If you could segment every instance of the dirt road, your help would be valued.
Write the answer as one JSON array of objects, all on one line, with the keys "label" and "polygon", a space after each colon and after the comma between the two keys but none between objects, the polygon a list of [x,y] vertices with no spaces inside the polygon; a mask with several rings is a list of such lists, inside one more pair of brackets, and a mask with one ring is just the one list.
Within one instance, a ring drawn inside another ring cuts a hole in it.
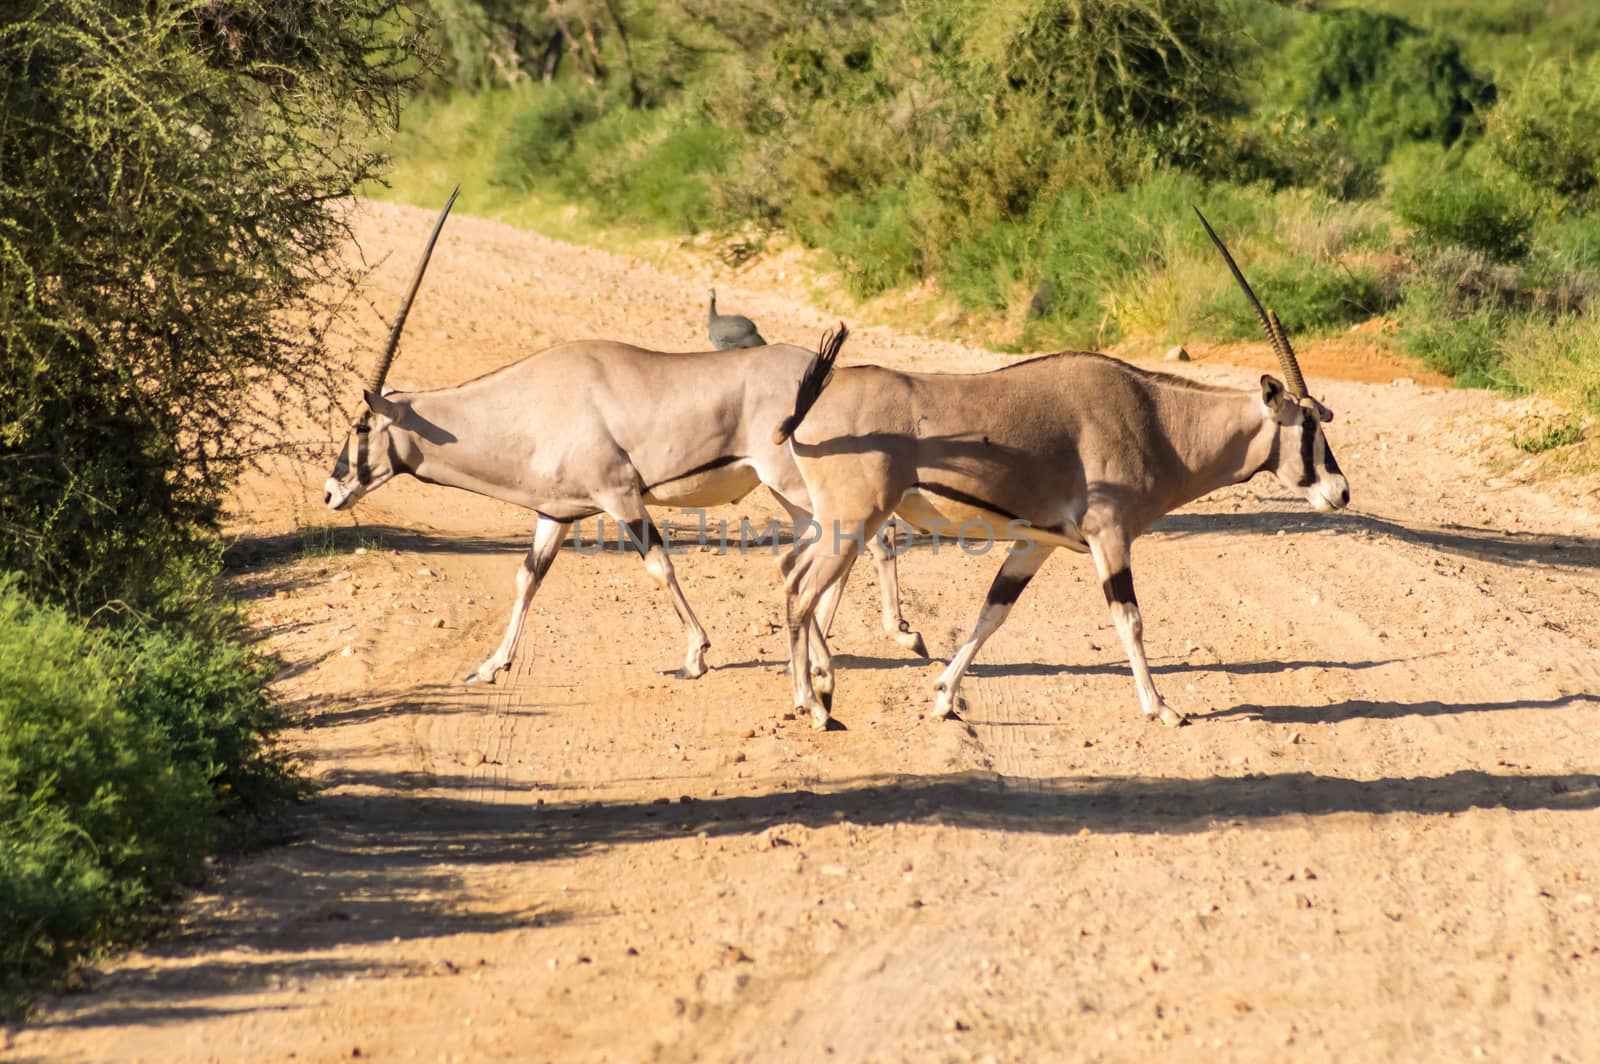
[{"label": "dirt road", "polygon": [[[839,733],[784,719],[782,605],[770,553],[724,554],[681,539],[680,579],[712,633],[712,672],[694,683],[672,680],[682,641],[671,607],[631,555],[563,550],[529,617],[524,652],[509,681],[485,690],[457,683],[498,640],[513,573],[533,523],[518,510],[410,481],[386,486],[347,518],[319,512],[322,460],[249,484],[240,499],[239,585],[286,666],[280,689],[306,723],[293,739],[321,790],[298,814],[286,844],[224,865],[167,939],[89,975],[90,990],[46,1002],[31,1024],[0,1035],[8,1060],[812,1060],[1280,1059],[1596,1059],[1600,1044],[1600,555],[1595,496],[1568,482],[1527,488],[1506,456],[1506,400],[1385,379],[1369,353],[1361,382],[1327,380],[1338,344],[1307,370],[1339,417],[1329,432],[1353,487],[1351,512],[1320,516],[1264,478],[1175,513],[1138,545],[1135,568],[1157,682],[1194,725],[1174,730],[1142,724],[1121,649],[1085,560],[1053,558],[972,669],[965,724],[922,719],[939,664],[910,659],[876,631],[873,582],[858,572],[837,623]],[[638,262],[457,216],[446,231],[393,376],[400,386],[458,381],[559,339],[598,334],[682,350],[702,346],[704,270]],[[970,625],[997,561],[919,547],[901,560],[907,615],[944,657]],[[369,258],[394,252],[373,281],[377,305],[389,312],[430,214],[371,204],[358,227]],[[1003,356],[862,327],[845,359],[953,371],[1001,365]],[[830,317],[773,289],[722,281],[722,309],[751,315],[768,338],[813,344]],[[1183,371],[1246,385],[1254,373],[1201,361]],[[755,500],[711,518],[766,520]]]}]

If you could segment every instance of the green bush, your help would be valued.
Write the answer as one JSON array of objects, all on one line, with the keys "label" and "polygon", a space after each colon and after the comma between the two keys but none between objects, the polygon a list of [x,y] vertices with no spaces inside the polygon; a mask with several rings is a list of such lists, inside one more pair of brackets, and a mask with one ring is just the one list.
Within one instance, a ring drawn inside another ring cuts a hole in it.
[{"label": "green bush", "polygon": [[1306,187],[1340,200],[1359,200],[1374,197],[1382,190],[1377,168],[1358,150],[1333,118],[1311,119],[1297,111],[1279,110],[1236,127],[1233,141],[1220,144],[1208,170],[1218,176],[1250,182],[1263,180],[1277,187]]},{"label": "green bush", "polygon": [[546,86],[534,86],[518,90],[520,106],[510,115],[499,135],[497,152],[490,178],[493,183],[512,188],[531,189],[560,173],[575,151],[577,134],[599,118],[604,109],[602,99],[594,92],[580,85],[564,82]]},{"label": "green bush", "polygon": [[1499,162],[1537,188],[1547,190],[1564,200],[1566,205],[1582,210],[1594,204],[1600,183],[1600,71],[1600,61],[1590,59],[1587,63],[1549,62],[1533,67],[1490,115],[1490,143]]},{"label": "green bush", "polygon": [[1401,219],[1414,229],[1414,240],[1424,248],[1455,245],[1482,252],[1499,261],[1517,261],[1528,254],[1535,216],[1511,181],[1493,179],[1474,166],[1449,159],[1425,155],[1397,179],[1393,195],[1394,207]]},{"label": "green bush", "polygon": [[1294,108],[1316,120],[1332,119],[1349,137],[1352,144],[1380,163],[1400,144],[1423,141],[1448,146],[1479,127],[1481,113],[1495,101],[1495,86],[1468,68],[1452,38],[1423,30],[1396,16],[1351,8],[1318,13],[1291,47],[1285,64],[1286,92]]},{"label": "green bush", "polygon": [[[1121,339],[1115,314],[1110,314],[1110,300],[1141,274],[1159,273],[1186,256],[1203,255],[1211,262],[1215,255],[1191,208],[1201,205],[1212,223],[1228,233],[1254,232],[1263,220],[1260,199],[1228,186],[1209,185],[1190,175],[1166,171],[1120,191],[1066,190],[1035,214],[1034,245],[1024,260],[1049,292],[1050,306],[1041,316],[1045,325],[1036,330],[1078,347],[1098,347]],[[1229,241],[1237,252],[1241,242],[1230,234]]]},{"label": "green bush", "polygon": [[[1367,266],[1348,266],[1342,263],[1312,263],[1301,260],[1251,267],[1252,284],[1279,318],[1290,336],[1323,334],[1380,315],[1395,305],[1398,294],[1388,290],[1376,271]],[[1262,335],[1259,320],[1235,285],[1229,287],[1207,308],[1220,334],[1231,339],[1257,339]]]},{"label": "green bush", "polygon": [[415,65],[406,43],[411,10],[397,0],[346,0],[337,4],[12,0],[0,26],[0,338],[0,570],[18,571],[28,593],[87,614],[116,599],[145,611],[164,611],[170,576],[206,545],[233,479],[265,440],[281,438],[280,416],[325,402],[338,377],[322,331],[304,325],[327,316],[323,300],[347,273],[341,255],[347,233],[341,202],[379,163],[369,136],[390,121]]},{"label": "green bush", "polygon": [[1452,290],[1434,280],[1418,279],[1407,286],[1400,314],[1400,337],[1403,348],[1433,369],[1452,378],[1461,387],[1508,387],[1513,383],[1502,365],[1505,356],[1501,341],[1507,330],[1507,310],[1487,305],[1463,305]]},{"label": "green bush", "polygon": [[217,803],[201,766],[175,755],[160,722],[141,715],[159,693],[141,689],[137,674],[130,678],[128,653],[53,608],[35,608],[8,578],[0,583],[0,984],[13,991],[22,976],[59,967],[84,950],[116,936],[131,915],[166,896],[215,835]]},{"label": "green bush", "polygon": [[832,252],[842,269],[849,289],[856,296],[866,298],[916,282],[924,273],[923,234],[919,226],[914,191],[894,188],[865,201],[849,200],[838,205],[832,224],[812,237],[814,242]]},{"label": "green bush", "polygon": [[284,758],[270,743],[283,724],[283,715],[264,690],[272,669],[270,663],[239,643],[175,630],[129,628],[112,640],[123,662],[124,703],[137,719],[157,726],[177,764],[199,768],[221,806],[228,811],[258,814],[293,792]]},{"label": "green bush", "polygon": [[1154,135],[1169,149],[1181,145],[1192,128],[1236,107],[1235,65],[1243,42],[1237,5],[1215,0],[1026,0],[998,40],[981,23],[1005,20],[988,3],[971,12],[974,40],[994,40],[976,51],[992,71],[993,87],[1040,98],[1057,117],[1059,133],[1077,135],[1112,131]]}]

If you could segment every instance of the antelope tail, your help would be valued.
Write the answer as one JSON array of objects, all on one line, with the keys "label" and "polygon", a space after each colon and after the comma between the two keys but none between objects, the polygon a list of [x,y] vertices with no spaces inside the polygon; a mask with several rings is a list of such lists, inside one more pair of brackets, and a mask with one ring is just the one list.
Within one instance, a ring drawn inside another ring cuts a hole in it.
[{"label": "antelope tail", "polygon": [[838,328],[825,333],[817,352],[798,385],[794,410],[773,432],[773,442],[780,445],[788,441],[813,406],[828,383],[843,344],[848,336],[848,328],[841,322]]}]

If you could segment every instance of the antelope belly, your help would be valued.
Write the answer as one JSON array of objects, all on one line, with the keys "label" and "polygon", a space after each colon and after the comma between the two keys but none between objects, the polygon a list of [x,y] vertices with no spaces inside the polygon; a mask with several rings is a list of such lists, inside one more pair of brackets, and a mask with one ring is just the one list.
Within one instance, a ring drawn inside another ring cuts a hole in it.
[{"label": "antelope belly", "polygon": [[1041,543],[1082,553],[1088,550],[1079,525],[1069,519],[1052,526],[1037,525],[1023,519],[1011,517],[977,504],[964,502],[913,488],[903,496],[895,512],[909,524],[923,532],[939,531],[943,535],[961,534],[965,525],[966,535],[982,538],[990,534],[998,543],[1026,537]]},{"label": "antelope belly", "polygon": [[753,491],[761,483],[754,467],[742,462],[675,479],[648,489],[643,496],[645,504],[692,508],[716,506],[734,502]]},{"label": "antelope belly", "polygon": [[983,507],[912,489],[903,496],[895,511],[900,517],[919,530],[929,532],[954,533],[966,525],[974,535],[990,534],[997,542],[1010,539],[1007,526],[1011,518]]}]

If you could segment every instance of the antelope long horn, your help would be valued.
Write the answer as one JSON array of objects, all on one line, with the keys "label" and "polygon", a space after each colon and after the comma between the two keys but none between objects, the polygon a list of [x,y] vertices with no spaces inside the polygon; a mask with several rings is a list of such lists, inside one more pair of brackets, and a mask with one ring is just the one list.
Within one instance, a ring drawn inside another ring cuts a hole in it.
[{"label": "antelope long horn", "polygon": [[1198,208],[1193,207],[1209,236],[1221,254],[1261,323],[1284,372],[1288,389],[1297,399],[1306,398],[1308,393],[1304,378],[1289,342],[1275,314],[1264,309],[1227,248]]},{"label": "antelope long horn", "polygon": [[414,277],[392,324],[386,344],[373,372],[366,383],[366,390],[380,394],[388,371],[393,361],[408,314],[423,277],[443,225],[459,193],[459,184],[440,213],[423,252]]}]

